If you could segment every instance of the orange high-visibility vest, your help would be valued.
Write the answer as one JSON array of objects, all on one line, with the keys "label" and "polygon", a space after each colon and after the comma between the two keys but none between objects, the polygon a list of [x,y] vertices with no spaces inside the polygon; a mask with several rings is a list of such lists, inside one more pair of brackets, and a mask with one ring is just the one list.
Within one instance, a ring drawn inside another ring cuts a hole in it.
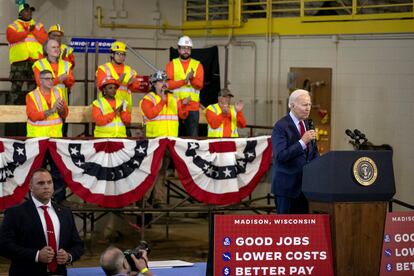
[{"label": "orange high-visibility vest", "polygon": [[140,103],[141,111],[143,115],[144,119],[144,123],[146,128],[146,136],[150,138],[156,137],[167,136],[178,137],[178,112],[177,99],[174,95],[170,94],[166,94],[167,98],[167,104],[163,106],[161,112],[154,118],[150,119],[146,117],[142,110],[141,104],[143,100],[148,100],[152,101],[156,105],[161,101],[161,97],[154,92],[150,92],[144,96]]},{"label": "orange high-visibility vest", "polygon": [[[56,110],[56,112],[47,117],[45,120],[37,121],[31,121],[28,117],[27,126],[27,137],[62,137],[62,129],[63,121]],[[48,105],[39,88],[37,88],[30,92],[29,95],[31,99],[36,105],[38,112],[44,111],[49,109]],[[51,95],[51,105],[52,107],[58,98],[63,98],[63,92],[57,88],[53,87]]]},{"label": "orange high-visibility vest", "polygon": [[[9,60],[11,64],[15,62],[24,61],[30,58],[36,60],[43,54],[42,46],[35,37],[32,33],[29,33],[26,38],[22,41],[14,43],[9,43]],[[21,25],[20,20],[16,20],[12,23],[7,26],[11,28],[18,32],[22,32],[25,31],[24,27]],[[32,19],[29,25],[35,25],[35,28],[39,29],[43,27],[43,23],[37,23]]]}]

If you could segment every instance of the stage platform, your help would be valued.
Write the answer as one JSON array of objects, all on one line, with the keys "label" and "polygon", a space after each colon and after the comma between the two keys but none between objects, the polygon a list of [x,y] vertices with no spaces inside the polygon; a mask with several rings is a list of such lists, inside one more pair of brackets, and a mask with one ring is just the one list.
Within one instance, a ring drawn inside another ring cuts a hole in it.
[{"label": "stage platform", "polygon": [[[202,276],[206,276],[206,263],[201,262],[199,263],[194,263],[192,266],[178,267],[151,268],[151,270],[155,275],[160,276],[172,276],[181,275]],[[86,268],[68,268],[68,276],[105,276],[103,270],[99,267],[90,267]]]}]

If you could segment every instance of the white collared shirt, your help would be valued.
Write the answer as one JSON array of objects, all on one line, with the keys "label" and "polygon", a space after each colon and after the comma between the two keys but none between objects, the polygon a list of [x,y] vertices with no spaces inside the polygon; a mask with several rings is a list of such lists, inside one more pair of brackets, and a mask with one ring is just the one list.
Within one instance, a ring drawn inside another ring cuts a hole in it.
[{"label": "white collared shirt", "polygon": [[[46,204],[48,207],[48,212],[53,224],[54,231],[56,240],[57,250],[59,249],[60,224],[60,222],[56,213],[51,203],[51,201],[50,201]],[[42,226],[46,241],[48,243],[47,229],[46,222],[44,216],[44,212],[42,208],[40,207],[46,205],[39,201],[33,196],[32,195],[32,199],[36,207],[36,210],[39,215],[40,221],[41,219]],[[36,255],[35,261],[38,262],[39,250]]]}]

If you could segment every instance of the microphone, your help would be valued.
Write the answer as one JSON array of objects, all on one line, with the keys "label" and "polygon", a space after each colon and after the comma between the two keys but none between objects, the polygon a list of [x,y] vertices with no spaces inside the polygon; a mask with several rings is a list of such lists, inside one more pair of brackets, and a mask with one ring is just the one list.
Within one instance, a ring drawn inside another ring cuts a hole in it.
[{"label": "microphone", "polygon": [[173,94],[173,91],[167,89],[162,91],[164,92],[162,93],[169,94]]},{"label": "microphone", "polygon": [[315,130],[314,124],[313,120],[309,118],[308,121],[308,126],[310,130]]},{"label": "microphone", "polygon": [[364,134],[360,131],[358,129],[354,129],[354,131],[355,135],[360,137],[361,138],[365,138],[365,134]]},{"label": "microphone", "polygon": [[350,129],[346,129],[345,132],[346,135],[350,137],[350,138],[355,140],[357,137],[356,136]]},{"label": "microphone", "polygon": [[359,129],[354,129],[354,131],[355,135],[359,138],[357,139],[362,139],[364,144],[366,142],[368,141],[368,140],[365,135],[365,134],[358,130]]},{"label": "microphone", "polygon": [[[310,118],[307,119],[308,123],[309,130],[315,130],[314,123],[312,119]],[[310,142],[311,143],[315,141],[317,139],[313,138]]]}]

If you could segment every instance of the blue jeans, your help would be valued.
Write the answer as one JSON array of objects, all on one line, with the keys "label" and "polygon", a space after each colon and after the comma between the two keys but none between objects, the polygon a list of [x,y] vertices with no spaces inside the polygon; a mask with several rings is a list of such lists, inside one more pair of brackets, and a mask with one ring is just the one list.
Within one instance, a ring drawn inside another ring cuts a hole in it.
[{"label": "blue jeans", "polygon": [[187,136],[194,137],[194,138],[198,137],[199,119],[199,111],[189,111],[189,113],[188,117],[184,120],[180,120],[180,123],[184,125],[184,134],[179,136]]}]

